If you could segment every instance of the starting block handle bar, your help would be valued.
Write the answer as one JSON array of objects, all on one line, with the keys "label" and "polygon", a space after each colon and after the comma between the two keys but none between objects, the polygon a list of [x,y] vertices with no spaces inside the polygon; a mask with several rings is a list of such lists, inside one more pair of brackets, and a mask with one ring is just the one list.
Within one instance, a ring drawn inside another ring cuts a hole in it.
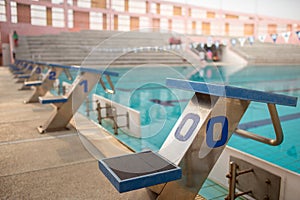
[{"label": "starting block handle bar", "polygon": [[278,114],[275,104],[268,104],[269,114],[270,112],[271,119],[274,129],[276,137],[275,139],[272,139],[261,136],[258,135],[248,131],[240,129],[237,128],[234,132],[239,135],[244,137],[258,141],[269,145],[276,146],[281,144],[283,140],[283,133]]},{"label": "starting block handle bar", "polygon": [[113,94],[115,93],[114,84],[113,84],[111,79],[109,75],[106,74],[105,76],[107,81],[108,81],[108,83],[111,89],[108,89],[105,85],[104,80],[103,82],[102,76],[99,81],[101,85],[106,93]]}]

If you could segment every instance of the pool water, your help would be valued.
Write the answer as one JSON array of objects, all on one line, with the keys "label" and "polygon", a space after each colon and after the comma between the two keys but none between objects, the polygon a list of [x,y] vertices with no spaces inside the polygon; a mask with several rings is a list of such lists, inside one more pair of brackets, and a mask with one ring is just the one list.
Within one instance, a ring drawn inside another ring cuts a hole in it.
[{"label": "pool water", "polygon": [[[200,70],[196,70],[191,67],[141,67],[131,68],[114,68],[109,70],[119,72],[119,77],[113,77],[113,81],[115,85],[116,93],[113,95],[105,94],[100,86],[94,89],[96,93],[112,100],[140,111],[141,117],[141,121],[142,139],[130,137],[123,133],[119,133],[116,137],[121,140],[136,151],[141,151],[147,149],[158,150],[161,146],[166,138],[191,97],[194,93],[175,89],[171,89],[165,86],[165,82],[166,78],[191,79],[189,80],[226,84],[234,86],[277,93],[300,97],[300,66],[252,66],[234,70],[229,66],[224,67],[220,66],[208,66]],[[284,140],[282,144],[278,146],[271,146],[235,135],[232,136],[228,144],[230,146],[300,174],[300,106],[298,101],[297,107],[277,106],[284,134]],[[240,122],[239,127],[266,137],[274,138],[275,134],[271,122],[266,104],[258,103],[251,103],[248,109]],[[96,113],[91,113],[90,118],[97,121]],[[111,127],[107,124],[106,128],[113,132]],[[81,112],[85,112],[84,104],[81,109]],[[62,74],[61,80],[65,80]]]}]

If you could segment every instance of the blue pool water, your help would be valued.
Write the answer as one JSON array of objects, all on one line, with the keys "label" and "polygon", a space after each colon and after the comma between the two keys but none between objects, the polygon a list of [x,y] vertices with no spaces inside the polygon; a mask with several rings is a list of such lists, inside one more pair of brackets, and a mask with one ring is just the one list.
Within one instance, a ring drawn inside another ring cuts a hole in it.
[{"label": "blue pool water", "polygon": [[[133,149],[139,151],[146,149],[158,150],[168,135],[193,93],[180,90],[170,89],[165,86],[165,82],[166,78],[187,78],[194,81],[202,81],[216,83],[223,83],[234,86],[284,94],[292,96],[300,97],[300,66],[255,66],[234,70],[230,66],[224,67],[209,66],[198,71],[191,67],[158,67],[152,68],[146,67],[124,68],[114,68],[109,70],[120,72],[120,76],[112,79],[115,84],[116,91],[116,95],[109,95],[104,93],[100,86],[94,89],[96,93],[112,100],[140,111],[141,115],[142,139],[133,138],[121,133],[115,137],[117,137]],[[235,135],[232,136],[228,144],[230,146],[300,174],[300,106],[298,101],[297,107],[276,106],[282,121],[282,126],[284,133],[284,140],[282,144],[274,147]],[[243,117],[239,126],[244,129],[268,137],[274,138],[274,133],[267,108],[266,104],[256,103],[251,103],[249,108]],[[96,121],[96,116],[93,112],[90,117]],[[108,125],[107,130],[113,130]],[[61,79],[66,79],[62,75]],[[84,112],[84,106],[81,111]]]}]

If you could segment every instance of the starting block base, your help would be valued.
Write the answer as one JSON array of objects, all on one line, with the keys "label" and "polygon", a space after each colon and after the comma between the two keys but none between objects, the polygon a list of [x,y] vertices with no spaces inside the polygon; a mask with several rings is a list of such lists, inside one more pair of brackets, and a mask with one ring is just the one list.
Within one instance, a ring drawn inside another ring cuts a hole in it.
[{"label": "starting block base", "polygon": [[169,161],[165,159],[159,155],[151,151],[144,152],[132,154],[116,157],[99,160],[99,168],[103,173],[120,193],[138,189],[155,185],[172,181],[177,180],[181,178],[182,174],[181,168],[175,165]]}]

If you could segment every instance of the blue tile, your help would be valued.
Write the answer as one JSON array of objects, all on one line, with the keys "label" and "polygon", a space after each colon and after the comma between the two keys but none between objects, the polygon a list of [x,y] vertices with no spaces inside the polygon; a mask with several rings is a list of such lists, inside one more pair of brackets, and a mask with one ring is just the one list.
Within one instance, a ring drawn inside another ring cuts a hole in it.
[{"label": "blue tile", "polygon": [[204,188],[203,187],[200,191],[200,195],[207,199],[211,199],[222,196],[225,194],[221,192],[214,187],[212,186]]}]

